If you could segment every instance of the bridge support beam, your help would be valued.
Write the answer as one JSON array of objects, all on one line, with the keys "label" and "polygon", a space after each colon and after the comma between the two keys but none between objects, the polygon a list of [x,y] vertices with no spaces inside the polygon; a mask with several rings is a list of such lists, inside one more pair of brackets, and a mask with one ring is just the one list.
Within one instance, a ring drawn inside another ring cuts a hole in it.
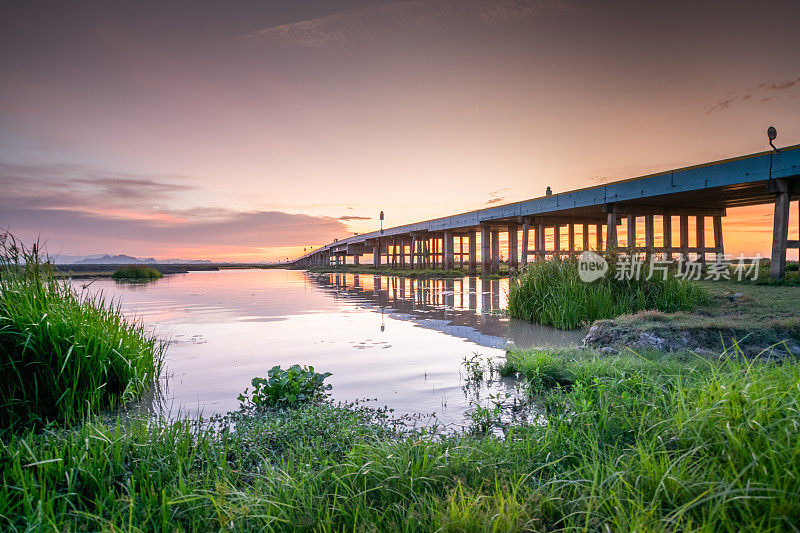
[{"label": "bridge support beam", "polygon": [[664,214],[662,218],[663,246],[665,250],[664,260],[671,261],[673,256],[671,251],[672,247],[672,216],[668,214]]},{"label": "bridge support beam", "polygon": [[561,240],[560,225],[557,221],[553,228],[554,251],[553,258],[560,257],[561,247]]},{"label": "bridge support beam", "polygon": [[545,227],[543,223],[539,223],[537,227],[535,232],[536,242],[536,247],[537,259],[545,259]]},{"label": "bridge support beam", "polygon": [[704,265],[706,261],[705,254],[706,256],[705,237],[705,217],[701,215],[695,217],[696,219],[696,246],[698,250],[699,256],[699,262]]},{"label": "bridge support beam", "polygon": [[486,275],[490,273],[491,265],[491,246],[490,229],[488,225],[483,224],[480,226],[481,238],[481,274]]},{"label": "bridge support beam", "polygon": [[380,267],[381,263],[380,240],[376,240],[373,246],[373,264],[376,269]]},{"label": "bridge support beam", "polygon": [[607,215],[607,225],[606,229],[607,233],[606,241],[606,249],[608,252],[612,252],[616,251],[617,245],[617,214],[612,210],[610,210]]},{"label": "bridge support beam", "polygon": [[530,219],[524,216],[522,226],[522,244],[521,263],[523,266],[527,265],[529,248]]},{"label": "bridge support beam", "polygon": [[517,270],[519,265],[518,264],[519,251],[518,250],[518,228],[517,224],[510,224],[508,227],[508,245],[509,251],[508,260],[509,270]]},{"label": "bridge support beam", "polygon": [[568,252],[570,257],[573,257],[575,253],[575,231],[573,223],[568,223]]},{"label": "bridge support beam", "polygon": [[499,236],[500,234],[498,229],[493,229],[491,232],[491,273],[499,273],[500,246],[500,240]]},{"label": "bridge support beam", "polygon": [[716,254],[716,258],[717,262],[722,262],[724,255],[723,233],[722,228],[722,220],[721,216],[713,216],[714,240],[714,245]]},{"label": "bridge support beam", "polygon": [[477,231],[472,227],[469,234],[469,255],[468,259],[469,263],[469,275],[474,276],[477,272]]},{"label": "bridge support beam", "polygon": [[446,270],[452,270],[455,268],[454,259],[454,238],[451,230],[445,230],[443,238],[443,251],[444,255],[443,260],[443,268]]},{"label": "bridge support beam", "polygon": [[636,248],[636,216],[629,214],[627,217],[627,247],[632,250]]},{"label": "bridge support beam", "polygon": [[788,181],[784,179],[773,180],[774,183],[768,185],[768,190],[773,189],[769,192],[775,192],[774,216],[773,225],[773,237],[770,266],[770,277],[774,280],[784,277],[786,266],[786,256],[788,241],[790,198]]},{"label": "bridge support beam", "polygon": [[589,238],[589,224],[584,223],[582,226],[582,251],[586,251],[590,249]]}]

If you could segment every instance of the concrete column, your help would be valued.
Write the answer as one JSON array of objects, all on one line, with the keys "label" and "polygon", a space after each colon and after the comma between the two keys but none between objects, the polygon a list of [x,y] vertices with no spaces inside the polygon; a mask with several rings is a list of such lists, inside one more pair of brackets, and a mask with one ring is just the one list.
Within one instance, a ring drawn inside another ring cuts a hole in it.
[{"label": "concrete column", "polygon": [[665,259],[671,261],[672,259],[672,232],[671,215],[667,214],[662,216],[663,245],[665,252]]},{"label": "concrete column", "polygon": [[648,255],[653,253],[654,243],[654,215],[650,214],[645,216],[645,246],[647,250]]},{"label": "concrete column", "polygon": [[574,256],[575,250],[575,232],[573,223],[568,223],[568,252],[570,257]]},{"label": "concrete column", "polygon": [[554,226],[554,234],[553,232],[554,238],[554,258],[560,256],[561,247],[560,226],[557,222]]},{"label": "concrete column", "polygon": [[704,216],[696,216],[696,235],[697,247],[698,247],[700,256],[699,257],[701,263],[705,265],[705,254],[706,250],[705,243],[705,233]]},{"label": "concrete column", "polygon": [[545,228],[544,224],[539,223],[537,228],[536,235],[537,257],[544,260],[546,251],[545,246]]},{"label": "concrete column", "polygon": [[689,233],[688,226],[688,215],[681,215],[679,221],[680,252],[683,256],[683,260],[688,260],[689,239],[688,238]]},{"label": "concrete column", "polygon": [[373,246],[373,250],[374,266],[376,269],[380,267],[381,263],[380,244],[380,240],[376,240]]},{"label": "concrete column", "polygon": [[356,254],[355,256],[354,254],[354,263],[355,265],[359,265],[360,263],[360,255]]},{"label": "concrete column", "polygon": [[490,272],[491,258],[491,247],[490,228],[486,225],[480,225],[481,237],[481,274],[486,275]]},{"label": "concrete column", "polygon": [[627,246],[632,252],[636,245],[636,217],[632,215],[627,215]]},{"label": "concrete column", "polygon": [[607,235],[606,242],[607,240],[606,250],[610,252],[616,250],[617,246],[617,217],[616,213],[612,211],[607,214],[607,228],[606,226]]},{"label": "concrete column", "polygon": [[463,269],[464,265],[464,236],[460,234],[459,239],[459,268]]},{"label": "concrete column", "polygon": [[498,273],[499,271],[500,245],[499,230],[493,229],[491,232],[491,273]]},{"label": "concrete column", "polygon": [[476,243],[477,234],[476,230],[472,227],[469,234],[469,274],[473,276],[477,274],[477,241]]},{"label": "concrete column", "polygon": [[588,251],[590,246],[589,243],[589,224],[582,224],[582,251]]},{"label": "concrete column", "polygon": [[444,255],[443,260],[443,268],[446,270],[452,270],[455,268],[454,259],[454,239],[452,230],[445,230],[443,240],[443,251]]},{"label": "concrete column", "polygon": [[522,241],[521,262],[523,266],[527,264],[529,245],[530,219],[526,217],[523,219],[522,230]]},{"label": "concrete column", "polygon": [[597,224],[595,228],[596,232],[596,245],[598,253],[602,253],[604,248],[603,235],[603,228],[602,224]]},{"label": "concrete column", "polygon": [[781,192],[777,192],[774,206],[773,237],[770,267],[770,277],[775,280],[783,278],[785,274],[787,245],[789,224],[790,196],[788,190],[788,184],[783,180],[778,180]]},{"label": "concrete column", "polygon": [[716,258],[717,262],[723,261],[724,257],[724,246],[723,242],[722,221],[722,216],[713,216],[714,240],[714,245],[716,253]]},{"label": "concrete column", "polygon": [[418,243],[418,241],[416,237],[412,235],[410,238],[409,257],[409,267],[412,269],[416,268],[417,259],[416,255],[416,251]]},{"label": "concrete column", "polygon": [[508,246],[509,252],[508,259],[509,269],[518,270],[518,259],[519,255],[518,246],[518,227],[515,223],[508,226]]}]

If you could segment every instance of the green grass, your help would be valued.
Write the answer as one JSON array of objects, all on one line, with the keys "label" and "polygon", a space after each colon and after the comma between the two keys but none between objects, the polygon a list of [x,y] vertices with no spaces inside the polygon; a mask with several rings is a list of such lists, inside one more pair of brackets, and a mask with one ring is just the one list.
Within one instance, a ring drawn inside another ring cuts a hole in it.
[{"label": "green grass", "polygon": [[274,531],[523,531],[786,531],[800,525],[800,420],[800,364],[790,359],[780,366],[749,361],[730,353],[720,360],[632,353],[606,358],[590,351],[572,351],[510,353],[508,363],[524,382],[540,380],[529,388],[546,422],[508,427],[505,437],[399,435],[378,418],[357,409],[321,404],[271,412],[261,418],[238,414],[216,422],[183,421],[161,424],[138,421],[105,425],[96,421],[77,428],[18,434],[0,445],[0,528],[13,531],[23,529],[161,531],[255,530]]},{"label": "green grass", "polygon": [[145,280],[158,279],[163,276],[161,272],[152,267],[141,265],[129,265],[115,269],[111,276],[113,279],[122,280],[132,279],[135,280]]},{"label": "green grass", "polygon": [[576,329],[601,318],[610,318],[643,310],[656,310],[668,312],[693,309],[696,305],[706,302],[708,298],[705,292],[695,284],[669,276],[665,279],[657,274],[650,279],[616,279],[613,264],[605,276],[591,283],[583,282],[579,277],[577,259],[554,259],[529,263],[521,274],[512,278],[509,284],[508,316],[539,323],[562,329]]},{"label": "green grass", "polygon": [[0,433],[33,424],[39,426],[51,421],[65,423],[80,421],[85,415],[132,400],[153,384],[160,372],[164,346],[146,331],[141,323],[126,320],[118,307],[102,298],[77,293],[70,284],[54,279],[50,266],[39,259],[36,245],[29,252],[6,234],[0,240],[5,251],[0,259],[0,376]]}]

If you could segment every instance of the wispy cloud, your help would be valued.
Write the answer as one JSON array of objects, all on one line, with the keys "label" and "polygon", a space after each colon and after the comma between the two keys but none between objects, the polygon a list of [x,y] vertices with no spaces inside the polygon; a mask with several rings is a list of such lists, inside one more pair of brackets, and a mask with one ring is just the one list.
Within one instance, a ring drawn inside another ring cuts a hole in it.
[{"label": "wispy cloud", "polygon": [[522,21],[532,18],[544,11],[565,9],[572,4],[566,0],[411,0],[392,2],[339,12],[331,15],[270,27],[245,35],[243,39],[258,43],[278,43],[313,48],[319,48],[355,42],[369,43],[386,36],[431,31],[439,32],[446,28],[475,22]]},{"label": "wispy cloud", "polygon": [[777,82],[765,82],[750,87],[742,91],[732,93],[728,96],[720,100],[710,107],[705,113],[708,114],[728,108],[738,103],[744,102],[756,97],[760,97],[760,102],[765,102],[771,100],[776,92],[783,92],[791,89],[800,87],[800,77]]},{"label": "wispy cloud", "polygon": [[501,188],[494,191],[489,192],[489,199],[485,204],[490,205],[502,202],[506,199],[505,193],[511,190],[510,188]]},{"label": "wispy cloud", "polygon": [[345,215],[337,218],[337,220],[343,221],[362,220],[371,220],[372,217],[355,216],[349,215]]},{"label": "wispy cloud", "polygon": [[170,250],[224,247],[268,253],[268,249],[326,242],[347,232],[347,227],[343,221],[362,217],[324,217],[270,210],[240,211],[215,207],[184,209],[157,208],[154,203],[166,203],[173,195],[194,188],[175,176],[144,176],[104,172],[96,168],[64,165],[32,166],[0,163],[0,227],[7,228],[25,238],[35,238],[40,235],[51,243],[57,251],[80,253],[97,251],[149,255],[160,250],[167,255]]}]

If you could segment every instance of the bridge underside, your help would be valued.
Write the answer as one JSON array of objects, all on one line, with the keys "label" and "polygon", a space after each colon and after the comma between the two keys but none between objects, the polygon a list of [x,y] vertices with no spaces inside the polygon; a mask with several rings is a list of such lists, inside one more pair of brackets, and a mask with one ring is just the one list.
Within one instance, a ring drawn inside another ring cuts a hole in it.
[{"label": "bridge underside", "polygon": [[[738,171],[756,177],[755,164],[765,153],[711,165],[704,183],[693,174],[706,167],[696,167],[602,186],[602,199],[614,201],[598,201],[600,189],[583,190],[397,228],[349,238],[323,247],[295,261],[298,266],[323,265],[357,263],[367,254],[376,268],[384,264],[401,268],[467,268],[470,274],[489,274],[498,272],[502,260],[513,270],[533,259],[575,254],[583,250],[609,251],[622,249],[673,258],[673,254],[684,254],[704,263],[710,253],[715,257],[724,255],[722,224],[728,208],[767,204],[774,204],[774,219],[771,275],[776,278],[784,276],[787,248],[798,248],[800,242],[788,240],[790,205],[800,194],[800,150],[794,150],[791,166],[783,162],[783,177],[713,185],[725,180],[718,177],[722,168],[713,165],[735,164]],[[680,189],[690,179],[701,182],[696,189],[657,194],[662,191]],[[770,153],[770,177],[774,170]]]}]

